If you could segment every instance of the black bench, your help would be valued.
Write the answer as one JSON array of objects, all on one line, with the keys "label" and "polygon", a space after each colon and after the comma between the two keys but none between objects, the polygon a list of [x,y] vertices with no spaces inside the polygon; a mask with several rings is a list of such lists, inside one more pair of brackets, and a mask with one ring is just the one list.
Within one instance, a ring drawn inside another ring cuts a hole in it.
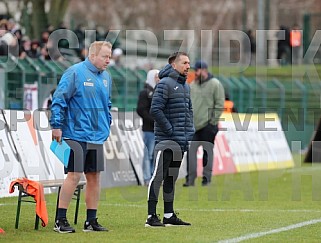
[{"label": "black bench", "polygon": [[[15,228],[18,229],[19,223],[21,204],[23,202],[28,202],[35,203],[35,201],[28,198],[33,197],[27,193],[24,189],[22,185],[18,184],[16,185],[19,191],[18,200],[17,211],[16,215]],[[62,186],[64,181],[63,179],[58,179],[56,180],[43,180],[39,181],[43,186],[45,188],[51,188],[58,187],[58,192],[56,204],[56,209],[55,220],[57,216],[57,215],[60,192]],[[74,224],[77,224],[78,212],[79,208],[80,196],[81,191],[87,183],[84,181],[80,181],[77,186],[76,188],[72,199],[76,200],[76,206],[74,218]],[[36,215],[35,224],[35,229],[37,230],[39,226],[39,219],[38,215]]]}]

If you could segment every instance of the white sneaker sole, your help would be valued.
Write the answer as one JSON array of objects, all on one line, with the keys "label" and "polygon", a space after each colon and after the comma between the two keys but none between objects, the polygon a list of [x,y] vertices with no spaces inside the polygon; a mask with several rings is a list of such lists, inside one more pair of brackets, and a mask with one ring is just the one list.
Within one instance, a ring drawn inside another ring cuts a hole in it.
[{"label": "white sneaker sole", "polygon": [[105,230],[97,231],[89,229],[90,230],[83,229],[83,232],[108,232],[108,230]]},{"label": "white sneaker sole", "polygon": [[152,226],[148,224],[145,224],[145,227],[156,228],[164,228],[164,226]]},{"label": "white sneaker sole", "polygon": [[165,227],[177,227],[188,226],[192,226],[190,225],[179,225],[169,224],[165,224]]},{"label": "white sneaker sole", "polygon": [[60,231],[60,230],[56,228],[52,229],[56,232],[64,234],[67,233],[75,233],[75,231]]},{"label": "white sneaker sole", "polygon": [[87,230],[83,229],[83,232],[96,232],[98,231],[91,230]]}]

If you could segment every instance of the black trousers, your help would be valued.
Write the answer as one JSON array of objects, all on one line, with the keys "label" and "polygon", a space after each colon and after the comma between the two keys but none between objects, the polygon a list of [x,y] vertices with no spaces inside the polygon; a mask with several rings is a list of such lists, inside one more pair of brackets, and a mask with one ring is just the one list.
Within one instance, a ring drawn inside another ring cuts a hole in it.
[{"label": "black trousers", "polygon": [[148,190],[148,215],[156,214],[156,209],[160,188],[163,182],[163,191],[164,209],[164,213],[174,213],[173,207],[175,186],[175,183],[178,177],[179,171],[183,156],[183,151],[175,149],[175,150],[169,148],[162,150],[158,150],[156,145],[155,154],[155,163],[153,175],[150,182]]},{"label": "black trousers", "polygon": [[218,132],[218,126],[209,124],[207,126],[195,132],[191,143],[190,148],[187,154],[187,170],[186,183],[190,185],[194,185],[195,180],[197,176],[197,151],[199,146],[203,146],[203,183],[208,183],[211,181],[213,162],[213,150],[215,137]]}]

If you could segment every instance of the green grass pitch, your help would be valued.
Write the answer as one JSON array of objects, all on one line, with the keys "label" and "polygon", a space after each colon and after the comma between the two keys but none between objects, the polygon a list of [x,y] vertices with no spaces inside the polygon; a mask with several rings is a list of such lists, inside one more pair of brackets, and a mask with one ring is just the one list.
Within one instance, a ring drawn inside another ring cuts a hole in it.
[{"label": "green grass pitch", "polygon": [[[182,219],[192,223],[192,227],[145,228],[144,223],[146,219],[147,203],[147,187],[131,186],[133,187],[114,188],[102,190],[98,214],[99,222],[108,228],[110,232],[100,232],[86,233],[82,232],[83,223],[85,219],[85,206],[84,199],[82,196],[77,226],[75,224],[76,234],[59,234],[53,231],[55,204],[56,194],[46,195],[49,218],[49,225],[44,228],[40,227],[38,231],[34,230],[35,211],[35,205],[30,203],[23,203],[21,213],[19,229],[14,229],[17,200],[16,197],[0,198],[0,227],[7,232],[0,235],[0,242],[118,242],[240,242],[244,240],[244,242],[321,242],[321,164],[301,164],[301,156],[297,155],[295,158],[296,166],[291,169],[276,170],[216,176],[209,187],[201,187],[200,179],[195,187],[187,188],[182,188],[183,180],[178,180],[176,188],[175,208]],[[71,224],[73,220],[74,203],[71,203],[68,215]],[[163,217],[163,209],[162,196],[161,194],[157,212]]]}]

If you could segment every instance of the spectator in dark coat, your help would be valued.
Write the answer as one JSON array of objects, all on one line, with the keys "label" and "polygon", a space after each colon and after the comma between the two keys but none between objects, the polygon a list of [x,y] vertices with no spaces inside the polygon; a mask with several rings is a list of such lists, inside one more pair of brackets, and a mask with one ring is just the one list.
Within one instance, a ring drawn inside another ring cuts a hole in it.
[{"label": "spectator in dark coat", "polygon": [[246,33],[246,35],[243,41],[243,63],[245,65],[254,65],[256,61],[256,46],[255,33],[253,33],[253,31],[249,29]]},{"label": "spectator in dark coat", "polygon": [[290,48],[290,32],[288,27],[281,25],[280,28],[281,29],[277,32],[276,37],[278,38],[277,49],[277,58],[279,62],[280,66],[281,65],[289,64],[290,62],[291,51]]},{"label": "spectator in dark coat", "polygon": [[27,51],[27,55],[31,58],[39,58],[41,56],[40,45],[39,41],[35,40],[34,40],[31,42],[31,46],[30,50]]},{"label": "spectator in dark coat", "polygon": [[144,149],[143,166],[143,171],[144,181],[145,185],[148,185],[152,175],[153,169],[153,156],[155,143],[154,126],[154,120],[150,113],[151,103],[155,87],[159,80],[158,76],[159,70],[154,69],[149,71],[147,75],[147,79],[143,90],[140,92],[137,107],[137,112],[139,116],[143,119],[143,124],[142,128],[143,132]]}]

